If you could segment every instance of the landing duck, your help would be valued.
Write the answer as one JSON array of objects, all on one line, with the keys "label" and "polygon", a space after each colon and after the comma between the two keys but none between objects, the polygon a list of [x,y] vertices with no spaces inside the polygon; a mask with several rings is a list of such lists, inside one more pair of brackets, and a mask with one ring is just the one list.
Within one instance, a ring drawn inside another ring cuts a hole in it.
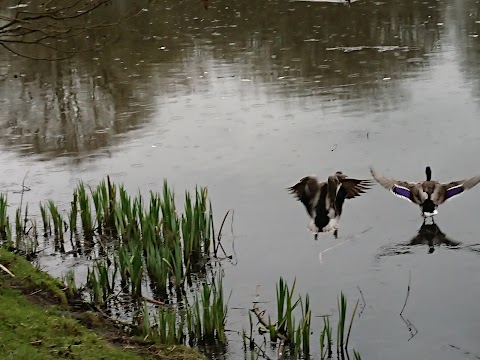
[{"label": "landing duck", "polygon": [[305,207],[308,214],[312,219],[307,228],[315,234],[315,239],[317,239],[318,233],[325,233],[333,231],[334,238],[338,238],[338,227],[345,199],[352,199],[366,192],[373,184],[373,180],[362,180],[351,178],[338,171],[333,175],[328,177],[326,181],[319,181],[315,176],[309,176],[303,177],[298,183],[286,189],[299,201],[302,202]]},{"label": "landing duck", "polygon": [[480,182],[480,176],[476,176],[471,178],[447,183],[441,183],[431,179],[431,169],[428,165],[425,170],[426,176],[426,181],[416,182],[411,182],[401,181],[385,177],[376,172],[373,168],[369,168],[373,177],[377,182],[396,196],[409,201],[420,206],[421,213],[424,218],[432,217],[438,213],[437,207],[447,200],[452,198],[462,193],[467,190],[472,188]]}]

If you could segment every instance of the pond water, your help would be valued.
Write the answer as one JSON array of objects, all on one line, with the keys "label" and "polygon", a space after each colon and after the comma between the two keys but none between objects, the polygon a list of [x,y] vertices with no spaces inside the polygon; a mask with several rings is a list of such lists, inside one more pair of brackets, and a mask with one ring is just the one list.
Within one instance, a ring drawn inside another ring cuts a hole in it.
[{"label": "pond water", "polygon": [[[423,180],[425,165],[431,165],[434,179],[449,181],[479,174],[480,124],[480,18],[478,1],[433,0],[357,1],[348,6],[340,2],[212,0],[206,12],[200,2],[162,0],[119,29],[119,41],[96,52],[83,53],[62,62],[36,62],[3,52],[0,58],[0,165],[0,190],[8,193],[11,206],[19,204],[22,179],[30,189],[22,200],[32,205],[52,197],[65,212],[78,180],[94,185],[107,175],[133,192],[160,191],[164,177],[180,193],[197,185],[208,185],[217,225],[229,208],[235,210],[234,236],[225,231],[224,246],[231,248],[234,241],[238,265],[226,266],[224,284],[227,293],[232,292],[227,328],[232,330],[226,359],[243,359],[241,338],[235,333],[248,326],[248,310],[257,293],[267,309],[274,312],[275,285],[281,275],[291,283],[295,277],[299,294],[310,293],[315,333],[312,347],[317,350],[321,315],[336,313],[337,297],[342,290],[352,305],[363,294],[367,306],[354,322],[350,344],[366,359],[480,359],[478,300],[480,296],[480,247],[478,215],[479,187],[441,207],[435,223],[458,246],[437,246],[432,254],[426,244],[407,246],[422,224],[419,209],[376,186],[362,197],[346,202],[337,240],[331,235],[321,235],[316,242],[306,228],[308,219],[302,205],[291,197],[285,189],[305,175],[315,174],[323,178],[339,170],[353,177],[368,178],[370,164],[385,175],[407,180]],[[54,254],[47,249],[39,260],[42,267],[57,277],[73,265],[85,269],[86,259]],[[411,290],[404,314],[419,332],[413,337],[400,317],[411,273]],[[321,256],[319,252],[341,243]]]}]

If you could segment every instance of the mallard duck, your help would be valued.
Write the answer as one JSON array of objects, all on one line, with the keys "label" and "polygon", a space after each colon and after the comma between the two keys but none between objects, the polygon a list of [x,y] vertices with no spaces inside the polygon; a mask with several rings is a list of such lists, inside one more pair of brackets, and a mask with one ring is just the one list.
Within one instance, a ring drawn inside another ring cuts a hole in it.
[{"label": "mallard duck", "polygon": [[447,200],[452,198],[464,192],[464,191],[472,188],[480,182],[480,176],[478,176],[467,179],[445,183],[441,183],[437,181],[431,180],[431,169],[428,165],[425,170],[426,176],[426,181],[416,182],[412,182],[400,181],[382,176],[370,168],[372,175],[377,182],[396,196],[409,201],[420,206],[422,216],[425,218],[432,217],[438,213],[437,208]]},{"label": "mallard duck", "polygon": [[338,170],[334,175],[328,177],[327,181],[319,182],[316,177],[312,176],[303,177],[297,184],[287,188],[295,198],[303,203],[309,215],[312,219],[307,228],[315,234],[316,240],[319,232],[329,232],[333,231],[335,238],[338,238],[338,225],[345,199],[350,199],[359,196],[373,185],[373,180],[362,180],[349,178]]}]

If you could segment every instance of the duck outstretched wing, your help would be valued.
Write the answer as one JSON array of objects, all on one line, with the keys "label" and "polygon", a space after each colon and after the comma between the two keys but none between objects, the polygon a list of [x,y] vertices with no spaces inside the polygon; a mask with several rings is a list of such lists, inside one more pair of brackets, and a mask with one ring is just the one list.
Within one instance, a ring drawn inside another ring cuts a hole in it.
[{"label": "duck outstretched wing", "polygon": [[386,177],[382,175],[377,172],[372,168],[369,169],[373,177],[379,184],[392,193],[396,196],[411,202],[417,203],[415,199],[414,193],[416,184],[411,182],[402,181]]},{"label": "duck outstretched wing", "polygon": [[326,182],[318,182],[317,178],[313,176],[306,176],[301,179],[294,185],[290,187],[287,187],[287,190],[298,200],[302,202],[305,206],[308,213],[311,214],[316,205],[316,201],[318,201],[318,196],[321,188]]},{"label": "duck outstretched wing", "polygon": [[350,199],[359,196],[364,193],[371,188],[374,184],[372,180],[368,179],[357,179],[345,177],[346,178],[339,178],[341,186],[340,185],[339,191],[345,192],[345,198]]},{"label": "duck outstretched wing", "polygon": [[465,191],[470,189],[477,185],[480,181],[480,176],[476,176],[474,177],[457,181],[453,181],[448,183],[444,183],[440,184],[437,192],[438,204],[440,204],[451,198],[452,198],[464,192]]}]

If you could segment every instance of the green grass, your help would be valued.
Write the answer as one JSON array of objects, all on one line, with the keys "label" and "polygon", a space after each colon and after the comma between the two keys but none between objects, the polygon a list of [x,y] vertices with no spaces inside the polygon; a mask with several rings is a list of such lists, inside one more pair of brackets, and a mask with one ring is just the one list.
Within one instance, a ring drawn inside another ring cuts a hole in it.
[{"label": "green grass", "polygon": [[[119,339],[118,329],[109,330],[109,325],[105,320],[90,312],[74,312],[68,306],[66,297],[62,290],[64,286],[60,281],[39,270],[23,258],[0,247],[0,263],[14,274],[14,279],[0,269],[0,359],[66,359],[139,359],[150,358],[176,360],[205,360],[206,358],[197,352],[185,346],[173,346],[144,344],[141,340],[127,337],[128,349],[110,344],[106,339]],[[89,327],[95,328],[102,336],[82,325],[76,318],[89,322]]]},{"label": "green grass", "polygon": [[[113,347],[93,333],[82,326],[75,320],[62,316],[55,310],[47,310],[30,302],[16,290],[2,286],[0,290],[0,351],[2,359],[52,359],[63,358],[86,359],[142,359],[136,354],[127,352],[119,348]],[[42,342],[33,346],[32,342]]]}]

